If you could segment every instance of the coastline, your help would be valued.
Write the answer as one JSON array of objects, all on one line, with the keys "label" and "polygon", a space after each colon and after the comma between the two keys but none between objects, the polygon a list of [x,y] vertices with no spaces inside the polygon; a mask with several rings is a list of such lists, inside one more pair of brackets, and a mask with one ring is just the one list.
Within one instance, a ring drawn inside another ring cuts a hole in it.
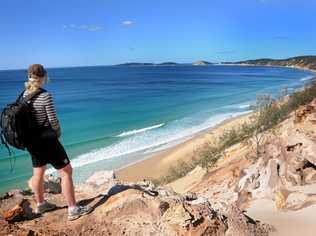
[{"label": "coastline", "polygon": [[244,66],[248,66],[257,67],[255,66],[262,67],[268,67],[285,68],[289,68],[301,70],[306,71],[312,72],[316,77],[316,71],[315,69],[307,68],[309,67],[292,66],[272,65],[274,64],[257,64],[241,63],[234,63],[230,64],[228,63],[226,64],[221,64],[223,65],[227,65],[234,66],[232,65]]},{"label": "coastline", "polygon": [[[140,181],[146,179],[156,179],[161,177],[168,173],[169,168],[175,165],[179,161],[190,161],[196,152],[202,145],[215,139],[221,136],[225,130],[228,130],[247,121],[254,112],[254,110],[246,114],[242,114],[235,117],[229,118],[210,128],[199,132],[172,147],[156,152],[153,154],[138,161],[122,167],[116,170],[115,173],[118,179],[125,181]],[[270,65],[237,64],[243,66],[254,66],[281,67],[297,69],[311,72],[316,76],[316,70],[308,68],[284,66]]]},{"label": "coastline", "polygon": [[[197,137],[202,137],[206,133],[210,132],[220,126],[228,122],[232,119],[238,119],[239,115],[232,118],[227,118],[223,121],[218,124],[216,124],[212,127],[204,129],[203,131],[199,131],[191,135],[185,137],[177,141],[171,143],[171,145],[163,145],[154,151],[145,154],[141,153],[135,153],[136,158],[132,161],[133,157],[129,158],[132,160],[128,164],[126,163],[120,166],[107,168],[116,171],[118,176],[122,176],[121,178],[128,180],[130,179],[135,180],[135,179],[140,180],[143,178],[156,178],[161,176],[165,174],[169,169],[172,165],[176,164],[178,160],[189,160],[193,156],[192,149],[198,149],[199,144],[197,141],[195,144],[189,140],[196,139],[200,139]],[[3,193],[12,189],[17,188],[23,188],[27,186],[21,183],[25,180],[23,179],[18,182],[19,186],[9,187],[5,186],[6,190],[2,190]],[[314,74],[316,79],[315,71],[305,68],[296,68],[302,70],[307,70]],[[179,152],[183,151],[182,156],[178,154],[172,153],[176,148]],[[286,67],[284,66],[262,65],[257,66],[276,67]],[[164,158],[170,160],[166,163],[163,162]],[[134,168],[134,173],[129,174],[125,172],[131,172]],[[249,64],[249,66],[255,67],[258,65],[253,65]],[[147,175],[141,175],[142,172],[147,173]],[[184,147],[188,144],[190,148]],[[152,165],[158,168],[151,168]],[[76,183],[77,184],[81,183],[78,180]],[[231,65],[236,66],[236,63]],[[247,64],[240,64],[245,66]],[[87,175],[91,176],[92,174]],[[191,147],[195,146],[195,148]],[[149,160],[153,159],[153,161]]]},{"label": "coastline", "polygon": [[156,179],[166,175],[170,167],[175,165],[179,161],[190,161],[200,147],[209,142],[212,142],[219,138],[223,133],[223,132],[241,124],[249,120],[249,117],[253,114],[253,110],[251,112],[226,119],[218,124],[203,131],[198,132],[182,142],[179,143],[174,146],[168,148],[157,152],[143,159],[136,162],[115,170],[115,174],[117,178],[123,181],[132,181],[130,182],[140,181],[146,179]]}]

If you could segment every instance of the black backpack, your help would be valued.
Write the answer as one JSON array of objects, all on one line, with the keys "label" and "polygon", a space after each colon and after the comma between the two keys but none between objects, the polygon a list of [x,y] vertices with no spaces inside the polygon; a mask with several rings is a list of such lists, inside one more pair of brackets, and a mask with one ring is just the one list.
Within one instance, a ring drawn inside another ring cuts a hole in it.
[{"label": "black backpack", "polygon": [[8,144],[18,149],[25,149],[32,134],[32,130],[35,128],[35,124],[34,119],[32,112],[33,108],[33,99],[42,93],[47,91],[41,88],[23,98],[24,91],[20,94],[15,102],[7,105],[3,110],[1,114],[0,122],[1,134],[1,142],[6,146],[11,156],[11,152],[8,146]]}]

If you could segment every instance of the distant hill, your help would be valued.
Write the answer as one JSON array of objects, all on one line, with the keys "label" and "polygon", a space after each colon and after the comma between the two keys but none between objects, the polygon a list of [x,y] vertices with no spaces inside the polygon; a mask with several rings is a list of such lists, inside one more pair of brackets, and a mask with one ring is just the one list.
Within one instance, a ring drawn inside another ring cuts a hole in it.
[{"label": "distant hill", "polygon": [[[237,62],[229,63],[230,64],[241,64],[254,65],[275,66],[282,66],[300,68],[304,69],[308,69],[316,71],[316,56],[299,56],[297,57],[293,57],[286,59],[271,59],[267,58],[252,60],[241,61]],[[227,62],[223,64],[228,64],[228,62]]]},{"label": "distant hill", "polygon": [[158,65],[178,65],[178,63],[174,62],[165,62],[157,64]]},{"label": "distant hill", "polygon": [[[274,66],[282,66],[298,68],[303,69],[307,69],[311,70],[316,71],[316,56],[296,56],[298,57],[293,57],[285,59],[276,59],[264,58],[252,60],[248,60],[233,62],[223,62],[220,64],[234,64],[251,65]],[[202,60],[199,60],[191,64],[182,64],[174,62],[152,63],[132,62],[115,65],[118,66],[126,66],[130,67],[137,66],[164,66],[189,65],[202,66],[209,65],[213,65],[214,63]]]},{"label": "distant hill", "polygon": [[194,62],[193,65],[200,66],[208,65],[212,65],[213,63],[206,61],[201,60]]}]

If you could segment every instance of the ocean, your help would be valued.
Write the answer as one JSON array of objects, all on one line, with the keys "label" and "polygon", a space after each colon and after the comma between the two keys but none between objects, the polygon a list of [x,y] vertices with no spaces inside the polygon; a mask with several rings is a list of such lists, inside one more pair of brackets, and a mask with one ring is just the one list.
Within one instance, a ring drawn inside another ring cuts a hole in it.
[{"label": "ocean", "polygon": [[[133,67],[115,66],[82,67],[70,68],[54,68],[48,69],[50,81],[45,87],[53,95],[62,130],[62,141],[71,160],[74,168],[74,178],[76,183],[81,182],[98,170],[117,169],[147,157],[153,153],[176,144],[201,131],[211,127],[229,118],[249,112],[256,99],[256,95],[269,94],[275,97],[280,96],[281,89],[287,87],[290,92],[303,87],[314,75],[310,72],[291,68],[217,65],[203,66],[177,65],[179,66],[137,66]],[[15,164],[13,158],[9,157],[6,149],[1,144],[0,149],[0,193],[16,188],[24,187],[27,179],[31,176],[32,172],[30,156],[24,151],[15,150]],[[0,71],[0,108],[13,101],[23,89],[23,83],[27,77],[25,70]],[[14,163],[14,170],[9,168]]]}]

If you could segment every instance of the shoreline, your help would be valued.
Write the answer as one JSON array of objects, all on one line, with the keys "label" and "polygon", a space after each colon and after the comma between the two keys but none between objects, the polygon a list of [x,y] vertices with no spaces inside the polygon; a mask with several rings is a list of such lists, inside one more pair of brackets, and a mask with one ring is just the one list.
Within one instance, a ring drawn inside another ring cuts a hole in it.
[{"label": "shoreline", "polygon": [[261,67],[268,67],[285,68],[296,69],[306,71],[312,72],[316,77],[316,70],[306,67],[292,66],[287,66],[277,65],[267,64],[263,65],[259,64],[255,64],[239,63],[235,63],[237,64],[231,63],[233,64],[221,64],[224,65],[234,66],[235,65],[240,66],[244,66]]},{"label": "shoreline", "polygon": [[161,177],[168,173],[170,167],[175,165],[179,161],[190,161],[200,147],[204,145],[208,142],[212,142],[221,136],[225,130],[229,130],[234,127],[248,121],[250,116],[253,115],[254,111],[250,111],[245,114],[241,114],[237,116],[226,119],[216,125],[192,135],[180,142],[175,145],[159,151],[153,153],[145,158],[117,169],[115,170],[115,174],[117,178],[123,181],[128,181],[132,182],[139,181],[146,179],[156,179]]},{"label": "shoreline", "polygon": [[[249,113],[238,115],[238,116],[226,119],[214,126],[185,138],[179,143],[175,145],[153,153],[145,158],[114,170],[118,179],[125,181],[140,181],[146,179],[157,179],[167,174],[170,167],[175,165],[179,161],[190,161],[198,149],[204,144],[221,135],[224,130],[228,130],[247,121],[254,111],[249,111]],[[292,68],[311,72],[316,76],[316,71],[308,68],[283,66],[265,65],[241,64],[237,64],[241,66],[255,66],[278,67]]]},{"label": "shoreline", "polygon": [[[206,135],[207,136],[209,132],[216,130],[221,126],[225,126],[225,124],[230,122],[248,114],[242,114],[234,117],[228,118],[213,126],[183,138],[180,140],[172,142],[174,145],[169,145],[163,149],[154,151],[150,153],[142,154],[140,159],[125,165],[118,168],[111,168],[116,173],[119,178],[130,181],[130,179],[135,180],[141,180],[146,177],[152,177],[156,178],[164,175],[172,165],[176,164],[177,160],[183,160],[185,161],[192,158],[192,152],[197,149],[199,145],[196,145],[195,148],[191,147],[194,140],[202,138],[201,139],[207,140],[208,139],[202,136]],[[257,67],[255,66],[272,67],[282,67],[302,70],[312,72],[316,79],[316,71],[307,68],[297,67],[280,66],[274,65],[264,65],[242,64],[221,64],[220,66],[232,65],[233,66],[250,66]],[[183,158],[179,158],[177,153],[175,158],[173,152],[177,151],[178,152],[183,151]],[[168,161],[168,166],[164,165],[163,169],[160,162],[165,159],[169,160]],[[0,192],[4,193],[11,190],[12,188],[1,191]],[[158,173],[149,173],[149,169],[155,171]],[[141,175],[142,171],[148,173],[148,175]],[[186,145],[190,145],[190,150],[187,150]],[[151,169],[151,165],[158,167]],[[190,153],[189,157],[185,156]],[[133,174],[129,173],[134,170]],[[149,160],[153,159],[153,161]]]},{"label": "shoreline", "polygon": [[[206,134],[214,129],[215,129],[229,122],[247,115],[254,112],[253,110],[248,110],[250,111],[246,111],[242,114],[239,114],[235,116],[229,117],[212,126],[209,127],[187,136],[181,138],[170,142],[171,143],[167,143],[157,146],[159,150],[153,151],[148,154],[141,154],[144,158],[137,160],[134,162],[125,165],[115,169],[116,172],[120,171],[133,165],[146,160],[162,153],[172,149],[179,145],[180,145],[200,135]],[[164,148],[163,147],[163,146],[168,146]],[[162,147],[161,149],[159,148]]]}]

